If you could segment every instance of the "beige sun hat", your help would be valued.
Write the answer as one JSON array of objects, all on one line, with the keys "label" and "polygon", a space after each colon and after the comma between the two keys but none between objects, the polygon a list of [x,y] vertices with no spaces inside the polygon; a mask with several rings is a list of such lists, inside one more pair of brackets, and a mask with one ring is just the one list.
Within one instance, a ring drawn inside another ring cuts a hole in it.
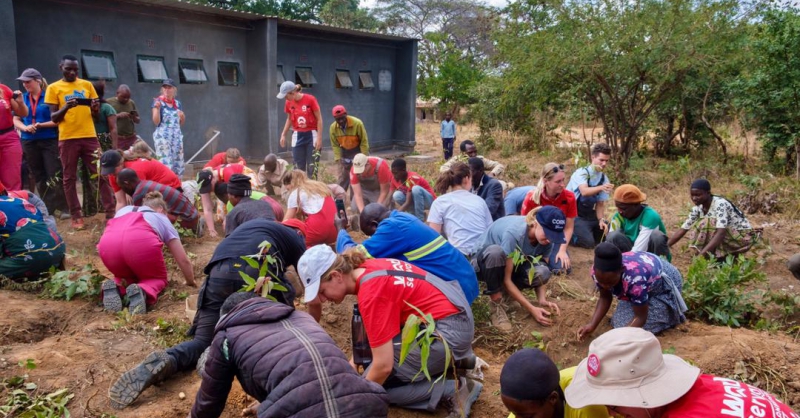
[{"label": "beige sun hat", "polygon": [[678,399],[689,391],[699,376],[700,369],[690,365],[679,357],[662,353],[661,346],[657,338],[651,333],[641,328],[623,327],[606,332],[591,343],[589,349],[589,356],[578,365],[572,382],[565,390],[566,401],[572,408],[582,408],[589,405],[602,405],[641,408],[653,408],[666,405]]}]

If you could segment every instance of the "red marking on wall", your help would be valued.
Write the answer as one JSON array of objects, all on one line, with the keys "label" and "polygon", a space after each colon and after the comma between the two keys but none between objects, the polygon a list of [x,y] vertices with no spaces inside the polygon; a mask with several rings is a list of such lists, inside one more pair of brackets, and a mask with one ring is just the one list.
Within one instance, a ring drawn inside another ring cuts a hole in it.
[{"label": "red marking on wall", "polygon": [[234,48],[230,47],[226,47],[225,50],[225,54],[229,56],[235,55],[234,54]]},{"label": "red marking on wall", "polygon": [[301,62],[308,62],[308,56],[304,54],[302,55],[300,55],[299,60]]},{"label": "red marking on wall", "polygon": [[189,43],[189,44],[186,45],[186,50],[189,52],[197,52],[197,46],[198,45]]},{"label": "red marking on wall", "polygon": [[101,34],[92,34],[92,43],[100,44],[103,43],[103,35]]},{"label": "red marking on wall", "polygon": [[155,48],[155,41],[152,39],[146,39],[145,43],[148,48]]}]

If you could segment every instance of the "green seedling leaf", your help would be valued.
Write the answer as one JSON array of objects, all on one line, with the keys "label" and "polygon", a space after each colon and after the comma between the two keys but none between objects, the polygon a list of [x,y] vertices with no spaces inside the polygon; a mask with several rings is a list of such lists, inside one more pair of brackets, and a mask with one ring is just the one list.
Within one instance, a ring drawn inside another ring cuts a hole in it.
[{"label": "green seedling leaf", "polygon": [[418,316],[410,315],[407,319],[402,331],[401,340],[401,350],[399,364],[403,364],[414,342],[418,332],[420,321]]}]

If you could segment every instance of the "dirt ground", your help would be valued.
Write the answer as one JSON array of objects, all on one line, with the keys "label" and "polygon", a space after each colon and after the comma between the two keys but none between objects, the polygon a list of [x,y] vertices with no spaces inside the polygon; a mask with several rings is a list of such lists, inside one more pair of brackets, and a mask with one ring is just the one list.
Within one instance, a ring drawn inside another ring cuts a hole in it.
[{"label": "dirt ground", "polygon": [[[181,275],[173,263],[171,267],[171,283],[152,312],[128,320],[103,312],[100,301],[74,300],[70,302],[42,299],[37,294],[0,289],[0,304],[5,312],[0,319],[0,379],[27,373],[43,394],[65,386],[76,395],[69,405],[72,415],[78,417],[185,417],[189,411],[201,380],[195,373],[185,373],[146,391],[133,405],[122,411],[115,411],[109,405],[106,391],[117,377],[159,347],[159,338],[152,330],[160,320],[188,322],[182,293],[195,294],[198,290],[183,285]],[[596,301],[589,273],[592,257],[590,250],[570,249],[574,269],[571,275],[554,278],[549,287],[550,297],[558,302],[561,312],[552,327],[542,327],[520,312],[513,313],[514,331],[508,335],[497,334],[487,324],[488,313],[476,311],[475,352],[491,366],[485,371],[484,390],[473,409],[474,417],[499,417],[508,414],[499,399],[499,375],[504,361],[511,353],[537,338],[531,333],[540,333],[547,352],[562,367],[573,366],[585,356],[590,341],[576,342],[575,331],[589,320]],[[774,393],[798,410],[800,406],[800,349],[796,334],[759,332],[751,330],[712,326],[697,322],[689,322],[659,336],[664,349],[692,362],[708,373],[744,379]],[[796,294],[796,282],[785,268],[786,258],[800,249],[796,238],[800,229],[797,220],[779,213],[771,217],[751,214],[750,219],[755,226],[764,226],[770,249],[763,267],[772,290],[783,289]],[[102,232],[102,214],[88,220],[86,231],[71,232],[67,221],[59,221],[59,227],[68,245],[67,267],[74,269],[89,264],[108,274],[96,254],[95,246]],[[574,168],[569,152],[555,148],[551,152],[514,154],[503,158],[497,150],[486,155],[507,163],[509,175],[517,185],[534,184],[541,165],[550,160],[566,163],[570,169]],[[689,207],[688,185],[668,183],[655,190],[644,190],[650,197],[649,201],[663,216],[670,232],[679,226]],[[349,352],[349,323],[353,300],[347,300],[340,305],[329,305],[324,308],[322,324],[345,352]],[[410,163],[410,169],[425,175],[433,182],[440,153],[436,124],[422,124],[417,127],[417,154],[436,156],[438,161],[429,163]],[[220,239],[190,239],[185,240],[185,247],[194,257],[195,272],[198,277]],[[247,401],[238,384],[234,385],[223,417],[236,417]],[[433,414],[419,413],[393,408],[389,417],[445,416],[443,410]],[[675,263],[684,273],[690,261],[690,256],[676,248]],[[724,195],[742,187],[731,182],[715,189]],[[17,363],[32,358],[38,367],[25,372]],[[459,129],[459,139],[475,137],[474,129],[468,127]],[[332,179],[336,169],[328,165],[324,179]],[[610,329],[607,322],[595,335]]]}]

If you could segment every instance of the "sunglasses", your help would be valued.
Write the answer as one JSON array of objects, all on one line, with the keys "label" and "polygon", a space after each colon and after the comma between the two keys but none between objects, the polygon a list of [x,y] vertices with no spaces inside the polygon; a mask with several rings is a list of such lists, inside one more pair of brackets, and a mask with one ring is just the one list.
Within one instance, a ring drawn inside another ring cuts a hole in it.
[{"label": "sunglasses", "polygon": [[559,172],[560,171],[564,171],[565,169],[564,163],[559,165],[554,167],[548,172],[554,173],[554,174]]}]

